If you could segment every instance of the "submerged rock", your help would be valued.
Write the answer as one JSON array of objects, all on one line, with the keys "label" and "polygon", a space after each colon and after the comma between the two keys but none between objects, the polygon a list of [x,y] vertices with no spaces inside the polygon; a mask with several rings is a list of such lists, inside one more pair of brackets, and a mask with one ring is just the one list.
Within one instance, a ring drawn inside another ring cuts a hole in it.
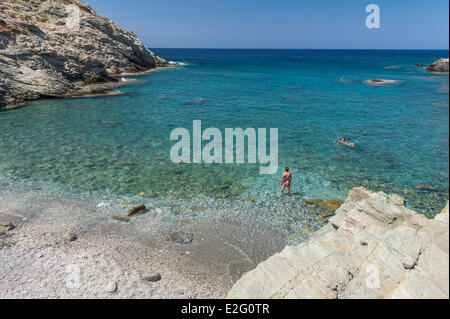
[{"label": "submerged rock", "polygon": [[316,298],[339,299],[422,298],[433,299],[438,298],[449,299],[449,221],[448,202],[445,209],[432,220],[405,207],[401,197],[387,194],[381,192],[375,193],[363,188],[356,188],[351,190],[347,199],[329,223],[312,235],[308,241],[297,246],[288,246],[281,252],[264,261],[237,281],[229,293],[227,298],[236,299],[251,299],[280,298],[297,299]]},{"label": "submerged rock", "polygon": [[331,212],[335,212],[336,211],[342,206],[343,202],[339,200],[327,200],[326,203],[326,209]]},{"label": "submerged rock", "polygon": [[147,211],[147,209],[145,205],[142,205],[134,207],[128,211],[128,216],[130,217],[143,214]]},{"label": "submerged rock", "polygon": [[321,212],[320,215],[322,218],[326,219],[331,217],[335,215],[335,213],[333,212],[327,211],[329,212]]},{"label": "submerged rock", "polygon": [[449,71],[449,58],[443,58],[429,65],[427,68],[428,71],[438,73],[448,73]]},{"label": "submerged rock", "polygon": [[77,240],[78,238],[78,236],[77,235],[73,233],[70,233],[63,236],[64,241],[69,242],[73,242]]},{"label": "submerged rock", "polygon": [[421,63],[417,63],[416,65],[415,63],[415,67],[421,67],[425,66]]},{"label": "submerged rock", "polygon": [[175,232],[168,235],[168,239],[169,241],[173,241],[177,243],[183,244],[187,244],[191,243],[194,239],[194,234],[190,233],[179,232]]},{"label": "submerged rock", "polygon": [[377,85],[394,84],[398,82],[396,80],[378,79],[372,79],[365,82],[372,85]]},{"label": "submerged rock", "polygon": [[185,289],[177,289],[176,292],[178,295],[184,295],[185,293]]},{"label": "submerged rock", "polygon": [[438,192],[441,190],[438,186],[436,186],[425,184],[416,184],[416,189],[423,190],[423,191]]}]

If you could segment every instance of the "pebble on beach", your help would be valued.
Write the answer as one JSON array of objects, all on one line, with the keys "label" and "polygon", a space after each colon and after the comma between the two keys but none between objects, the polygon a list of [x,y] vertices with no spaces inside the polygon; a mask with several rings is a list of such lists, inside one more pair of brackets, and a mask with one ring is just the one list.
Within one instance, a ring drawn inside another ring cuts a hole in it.
[{"label": "pebble on beach", "polygon": [[128,211],[128,216],[131,217],[137,215],[144,214],[147,210],[146,206],[145,205],[142,205],[134,207]]},{"label": "pebble on beach", "polygon": [[187,244],[191,243],[194,239],[194,234],[190,233],[179,232],[175,232],[168,235],[168,239],[169,241],[173,241],[177,243],[183,244]]},{"label": "pebble on beach", "polygon": [[144,279],[151,282],[156,282],[161,280],[161,276],[160,273],[154,273],[152,274],[151,274],[145,277]]},{"label": "pebble on beach", "polygon": [[69,242],[73,242],[77,240],[78,238],[78,236],[77,235],[73,233],[68,233],[70,234],[67,234],[63,237],[64,241]]},{"label": "pebble on beach", "polygon": [[0,223],[0,236],[15,228],[15,226],[11,223]]},{"label": "pebble on beach", "polygon": [[176,292],[178,295],[184,295],[185,293],[185,289],[179,288],[181,289],[177,289]]},{"label": "pebble on beach", "polygon": [[106,287],[106,291],[109,293],[113,293],[117,292],[118,286],[116,282],[110,282]]}]

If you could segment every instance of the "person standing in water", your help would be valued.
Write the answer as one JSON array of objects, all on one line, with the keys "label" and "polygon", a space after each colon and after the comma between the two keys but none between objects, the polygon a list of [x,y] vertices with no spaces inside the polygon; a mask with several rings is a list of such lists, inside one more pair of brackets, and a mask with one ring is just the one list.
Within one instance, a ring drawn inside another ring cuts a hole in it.
[{"label": "person standing in water", "polygon": [[287,192],[288,196],[290,194],[290,190],[292,179],[292,175],[289,171],[289,167],[287,167],[286,166],[285,171],[282,176],[282,179],[280,185],[282,185],[282,187],[281,194],[284,195],[284,192],[287,187]]}]

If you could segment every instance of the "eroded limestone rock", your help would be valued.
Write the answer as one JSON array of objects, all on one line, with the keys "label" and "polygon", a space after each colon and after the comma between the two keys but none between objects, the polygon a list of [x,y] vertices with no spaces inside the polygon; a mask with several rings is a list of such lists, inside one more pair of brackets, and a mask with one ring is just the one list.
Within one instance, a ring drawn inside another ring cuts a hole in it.
[{"label": "eroded limestone rock", "polygon": [[347,199],[327,225],[312,235],[309,241],[296,246],[288,246],[284,250],[258,265],[257,268],[244,275],[234,286],[230,292],[228,298],[355,298],[449,298],[449,229],[448,204],[444,211],[431,220],[405,207],[405,201],[400,197],[379,192],[375,193],[362,188],[356,188],[351,190]]}]

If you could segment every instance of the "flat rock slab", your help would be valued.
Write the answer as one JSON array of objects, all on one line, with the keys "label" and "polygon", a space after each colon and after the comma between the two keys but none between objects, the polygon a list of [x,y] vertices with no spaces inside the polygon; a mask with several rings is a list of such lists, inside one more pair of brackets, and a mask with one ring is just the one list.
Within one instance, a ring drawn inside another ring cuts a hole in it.
[{"label": "flat rock slab", "polygon": [[382,192],[375,193],[362,188],[352,189],[346,201],[337,211],[335,216],[330,219],[329,223],[312,235],[308,241],[297,246],[289,246],[260,264],[237,281],[229,293],[227,298],[246,299],[286,298],[291,299],[351,299],[408,298],[449,298],[449,221],[448,204],[444,211],[431,220],[405,207],[405,201],[397,195],[388,195]]}]

